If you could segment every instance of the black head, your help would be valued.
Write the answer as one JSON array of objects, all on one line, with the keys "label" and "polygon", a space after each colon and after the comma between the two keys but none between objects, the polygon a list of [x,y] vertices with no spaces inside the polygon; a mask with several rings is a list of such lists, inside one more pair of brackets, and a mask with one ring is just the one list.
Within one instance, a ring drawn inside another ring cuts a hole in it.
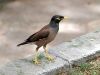
[{"label": "black head", "polygon": [[55,15],[51,18],[51,22],[59,23],[60,21],[64,19],[64,16],[59,15]]}]

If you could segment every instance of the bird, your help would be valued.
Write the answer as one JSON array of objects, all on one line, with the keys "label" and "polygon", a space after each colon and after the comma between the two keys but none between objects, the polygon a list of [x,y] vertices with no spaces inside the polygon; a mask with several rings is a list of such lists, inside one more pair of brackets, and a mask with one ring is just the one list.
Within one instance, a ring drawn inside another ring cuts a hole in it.
[{"label": "bird", "polygon": [[27,44],[33,43],[38,46],[36,48],[35,58],[33,60],[35,64],[38,64],[39,63],[38,56],[38,52],[39,48],[43,46],[44,51],[45,53],[45,57],[49,60],[53,60],[54,59],[53,56],[48,53],[48,49],[45,47],[47,47],[47,43],[48,44],[52,41],[53,41],[57,34],[59,30],[59,25],[60,21],[61,21],[66,18],[67,18],[69,17],[65,17],[61,15],[56,15],[52,16],[52,17],[49,23],[50,24],[48,24],[38,31],[30,36],[23,42],[17,45],[18,46],[24,45]]}]

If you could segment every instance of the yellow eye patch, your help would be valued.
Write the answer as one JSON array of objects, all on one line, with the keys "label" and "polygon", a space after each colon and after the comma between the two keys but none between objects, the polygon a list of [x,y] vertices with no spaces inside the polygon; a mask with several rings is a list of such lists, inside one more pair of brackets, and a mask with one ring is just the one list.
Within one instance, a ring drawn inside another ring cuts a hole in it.
[{"label": "yellow eye patch", "polygon": [[58,20],[62,20],[60,18],[56,18]]}]

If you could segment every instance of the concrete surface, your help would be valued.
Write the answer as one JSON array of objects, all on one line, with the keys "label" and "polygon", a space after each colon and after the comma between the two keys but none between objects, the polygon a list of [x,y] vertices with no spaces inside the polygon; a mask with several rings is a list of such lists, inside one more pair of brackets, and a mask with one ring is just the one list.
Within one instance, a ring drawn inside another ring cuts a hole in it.
[{"label": "concrete surface", "polygon": [[30,58],[26,58],[28,59],[23,59],[11,62],[9,62],[9,63],[5,65],[5,67],[0,68],[0,75],[55,75],[59,72],[60,68],[66,66],[65,68],[69,66],[65,65],[67,64],[67,62],[59,58],[55,58],[57,59],[53,62],[49,62],[45,60],[42,59],[42,63],[39,65],[35,65],[32,63],[32,59]]},{"label": "concrete surface", "polygon": [[72,63],[77,61],[77,63],[80,62],[85,62],[90,59],[91,59],[96,56],[100,56],[100,30],[97,30],[97,31],[89,33],[89,34],[84,35],[72,40],[71,42],[67,42],[63,43],[62,44],[57,46],[52,49],[50,49],[50,53],[51,53],[65,60],[69,60],[71,64]]},{"label": "concrete surface", "polygon": [[30,57],[26,58],[13,61],[6,64],[0,68],[0,75],[56,75],[60,72],[64,71],[66,74],[67,72],[70,68],[69,67],[69,61],[71,65],[72,64],[77,64],[85,62],[90,59],[92,59],[96,57],[96,56],[100,56],[100,30],[84,35],[72,40],[71,42],[66,42],[59,45],[49,50],[51,54],[53,54],[55,56],[55,60],[51,62],[49,62],[44,58],[45,57],[41,58],[41,62],[43,62],[39,65],[36,65],[32,63],[32,58]]},{"label": "concrete surface", "polygon": [[60,30],[57,36],[54,41],[49,44],[48,46],[51,47],[58,44],[68,41],[83,34],[85,34],[96,29],[100,27],[100,0],[0,0],[0,65],[1,65],[11,60],[16,59],[22,58],[27,56],[30,55],[34,54],[35,46],[30,45],[19,47],[21,48],[16,47],[17,44],[23,41],[29,36],[40,29],[45,25],[48,24],[49,21],[51,17],[52,16],[56,14],[60,14],[65,16],[69,16],[70,19],[69,20],[65,20],[60,23]]},{"label": "concrete surface", "polygon": [[[0,66],[2,66],[11,61],[12,62],[13,60],[22,59],[26,57],[34,55],[35,46],[33,45],[27,45],[20,47],[16,47],[17,44],[21,42],[29,36],[40,29],[45,25],[48,24],[49,21],[51,17],[52,16],[56,14],[60,14],[65,16],[69,16],[70,18],[69,20],[65,20],[60,23],[60,30],[57,36],[54,41],[49,44],[48,47],[50,47],[50,48],[56,45],[60,44],[64,42],[69,41],[74,38],[87,33],[96,29],[100,28],[100,0],[0,0]],[[38,51],[40,52],[42,49],[42,48]]]}]

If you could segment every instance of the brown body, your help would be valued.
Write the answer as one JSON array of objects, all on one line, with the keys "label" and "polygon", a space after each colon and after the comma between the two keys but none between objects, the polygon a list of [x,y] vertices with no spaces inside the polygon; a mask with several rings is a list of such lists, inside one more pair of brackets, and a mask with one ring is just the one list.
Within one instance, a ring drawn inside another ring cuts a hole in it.
[{"label": "brown body", "polygon": [[[44,27],[36,34],[38,34],[42,32],[50,32],[49,33],[48,37],[41,39],[38,40],[40,41],[35,41],[35,43],[38,47],[45,46],[50,42],[53,40],[54,40],[54,39],[56,36],[57,32],[54,31],[54,29],[49,27],[49,25],[48,25]],[[46,33],[44,33],[44,34],[45,34]]]},{"label": "brown body", "polygon": [[[59,29],[59,27],[58,26],[54,28],[50,27],[50,25],[47,25],[45,26],[39,31],[30,36],[27,40],[26,38],[26,41],[18,45],[18,46],[30,43],[33,43],[37,45],[37,49],[41,47],[41,46],[45,46],[46,48],[46,45],[52,41],[53,39],[54,41],[54,37],[55,38],[57,33]],[[56,30],[55,31],[55,29],[56,29]]]}]

